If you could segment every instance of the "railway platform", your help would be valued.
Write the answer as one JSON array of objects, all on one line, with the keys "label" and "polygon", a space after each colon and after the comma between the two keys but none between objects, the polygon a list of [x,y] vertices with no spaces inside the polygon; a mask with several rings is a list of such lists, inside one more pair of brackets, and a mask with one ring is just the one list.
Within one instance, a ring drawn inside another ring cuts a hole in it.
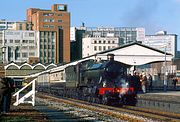
[{"label": "railway platform", "polygon": [[[0,120],[2,120],[2,116],[7,122],[9,118],[10,119],[12,120],[13,119],[9,117],[15,117],[18,119],[22,119],[25,121],[37,121],[37,119],[41,122],[61,121],[65,122],[66,121],[82,121],[77,119],[79,118],[74,118],[67,115],[61,111],[59,110],[55,110],[52,108],[42,103],[38,102],[36,102],[36,104],[34,107],[29,104],[28,107],[22,108],[24,107],[23,103],[21,106],[21,103],[18,107],[12,106],[11,110],[8,114],[2,115],[0,116]],[[165,91],[167,92],[161,91],[153,91],[148,93],[142,94],[138,94],[138,100],[137,105],[138,107],[151,108],[158,109],[156,110],[169,111],[175,113],[180,113],[180,91],[174,91],[170,90],[172,91]],[[25,116],[29,116],[31,118],[25,118]]]},{"label": "railway platform", "polygon": [[172,112],[176,113],[180,113],[180,90],[176,90],[172,91],[173,90],[168,91],[168,90],[166,91],[154,91],[143,94],[138,94],[137,97],[138,98],[137,101],[137,106],[139,107],[152,108],[164,111]]}]

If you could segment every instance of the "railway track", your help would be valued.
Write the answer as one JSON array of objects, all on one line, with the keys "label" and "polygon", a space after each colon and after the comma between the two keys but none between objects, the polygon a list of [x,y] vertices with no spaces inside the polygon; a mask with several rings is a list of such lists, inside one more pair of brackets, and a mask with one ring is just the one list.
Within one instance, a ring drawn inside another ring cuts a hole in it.
[{"label": "railway track", "polygon": [[134,122],[154,121],[162,121],[175,122],[179,122],[180,120],[180,114],[171,113],[148,109],[131,106],[125,106],[121,107],[115,106],[108,106],[94,103],[90,103],[85,101],[75,99],[67,98],[59,98],[56,96],[51,96],[47,94],[44,94],[38,93],[38,97],[50,101],[52,105],[53,103],[51,102],[58,102],[63,103],[61,102],[75,106],[79,108],[87,109],[105,115],[115,118],[116,118],[119,120]]}]

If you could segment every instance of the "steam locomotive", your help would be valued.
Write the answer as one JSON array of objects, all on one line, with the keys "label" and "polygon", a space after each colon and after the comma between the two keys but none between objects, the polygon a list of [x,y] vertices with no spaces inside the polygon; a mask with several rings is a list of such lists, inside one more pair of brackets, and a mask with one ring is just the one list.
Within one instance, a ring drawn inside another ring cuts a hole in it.
[{"label": "steam locomotive", "polygon": [[[129,85],[131,81],[128,80],[127,74],[127,70],[130,66],[114,60],[114,56],[113,54],[109,54],[108,56],[108,60],[98,60],[100,61],[89,59],[91,60],[85,60],[73,65],[69,65],[59,68],[59,70],[49,72],[38,76],[37,80],[40,86],[44,88],[44,86],[48,87],[49,91],[61,95],[68,97],[76,98],[89,101],[90,102],[96,102],[104,104],[122,104],[120,105],[127,104],[135,104],[136,100],[136,94],[134,90],[134,87]],[[44,77],[46,78],[41,78]]]}]

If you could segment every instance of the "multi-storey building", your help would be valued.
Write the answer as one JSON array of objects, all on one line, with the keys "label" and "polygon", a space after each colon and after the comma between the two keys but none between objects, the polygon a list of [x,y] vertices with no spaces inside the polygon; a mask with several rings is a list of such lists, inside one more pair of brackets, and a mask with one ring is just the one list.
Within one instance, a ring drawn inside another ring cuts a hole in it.
[{"label": "multi-storey building", "polygon": [[154,35],[147,35],[145,36],[145,40],[141,42],[144,44],[154,48],[159,49],[168,53],[171,53],[175,59],[178,55],[177,46],[177,35],[175,34],[167,34],[167,32],[165,31],[160,31],[158,32]]},{"label": "multi-storey building", "polygon": [[[145,30],[144,28],[124,27],[107,28],[103,27],[99,27],[95,28],[91,27],[85,27],[84,24],[79,28],[72,28],[71,35],[73,38],[70,39],[74,41],[71,41],[71,57],[73,57],[73,59],[79,59],[86,56],[96,53],[100,51],[107,50],[124,44],[136,41],[143,41],[145,38]],[[95,39],[97,42],[95,43],[94,44]],[[103,41],[106,41],[104,44]],[[101,43],[99,43],[100,40]],[[78,55],[77,53],[78,51]],[[79,53],[80,52],[82,53]]]},{"label": "multi-storey building", "polygon": [[119,38],[115,37],[85,37],[87,38],[83,38],[83,41],[82,46],[83,44],[82,51],[82,57],[86,57],[102,51],[103,51],[114,48],[119,46]]},{"label": "multi-storey building", "polygon": [[37,34],[38,36],[38,32],[34,31],[22,30],[2,30],[1,33],[0,38],[1,38],[0,42],[2,51],[3,63],[9,63],[13,61],[14,62],[18,62],[22,63],[23,62],[27,62],[31,63],[38,62],[39,52],[38,53],[39,48],[37,44],[38,43],[37,40],[39,40]]},{"label": "multi-storey building", "polygon": [[85,33],[85,29],[83,28],[81,28],[71,27],[71,33],[70,37],[71,43],[71,61],[80,60],[82,57],[82,42],[83,34]]},{"label": "multi-storey building", "polygon": [[92,37],[104,37],[111,36],[118,37],[119,39],[119,43],[121,44],[125,44],[136,41],[143,41],[145,38],[145,29],[143,28],[127,27],[117,27],[111,28],[100,27],[96,28],[87,28],[86,31],[85,36]]},{"label": "multi-storey building", "polygon": [[0,21],[0,30],[30,30],[29,26],[31,26],[25,21],[10,21],[3,19],[1,20]]},{"label": "multi-storey building", "polygon": [[40,62],[43,63],[57,63],[70,62],[70,14],[67,10],[67,5],[63,4],[53,4],[51,10],[46,10],[34,8],[29,8],[27,11],[27,21],[32,23],[32,30],[36,30],[39,31],[39,36],[40,40],[39,44],[40,46]]},{"label": "multi-storey building", "polygon": [[1,42],[4,42],[4,38],[5,34],[4,35],[4,30],[31,30],[31,25],[30,25],[25,21],[10,21],[3,19],[1,20],[0,21],[0,63],[3,63],[5,60],[3,55],[7,52],[4,51],[6,51],[3,46],[5,45]]},{"label": "multi-storey building", "polygon": [[137,28],[123,27],[107,28],[103,27],[97,28],[85,28],[84,26],[85,32],[83,36],[82,51],[82,57],[85,57],[99,52],[117,47],[124,44],[130,43],[136,41],[140,41],[144,40],[145,36],[145,29],[143,28]]}]

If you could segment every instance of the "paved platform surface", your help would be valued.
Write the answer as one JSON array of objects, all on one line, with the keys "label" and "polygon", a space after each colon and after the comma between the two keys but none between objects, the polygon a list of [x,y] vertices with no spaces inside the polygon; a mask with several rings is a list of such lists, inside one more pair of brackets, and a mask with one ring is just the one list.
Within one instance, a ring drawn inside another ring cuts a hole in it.
[{"label": "paved platform surface", "polygon": [[172,102],[176,102],[180,103],[180,91],[154,91],[147,93],[143,94],[139,94],[137,95],[139,99],[148,99],[152,100],[165,101]]},{"label": "paved platform surface", "polygon": [[154,92],[146,93],[147,95],[150,94],[161,95],[165,95],[178,96],[180,97],[180,91],[168,91],[164,92]]}]

